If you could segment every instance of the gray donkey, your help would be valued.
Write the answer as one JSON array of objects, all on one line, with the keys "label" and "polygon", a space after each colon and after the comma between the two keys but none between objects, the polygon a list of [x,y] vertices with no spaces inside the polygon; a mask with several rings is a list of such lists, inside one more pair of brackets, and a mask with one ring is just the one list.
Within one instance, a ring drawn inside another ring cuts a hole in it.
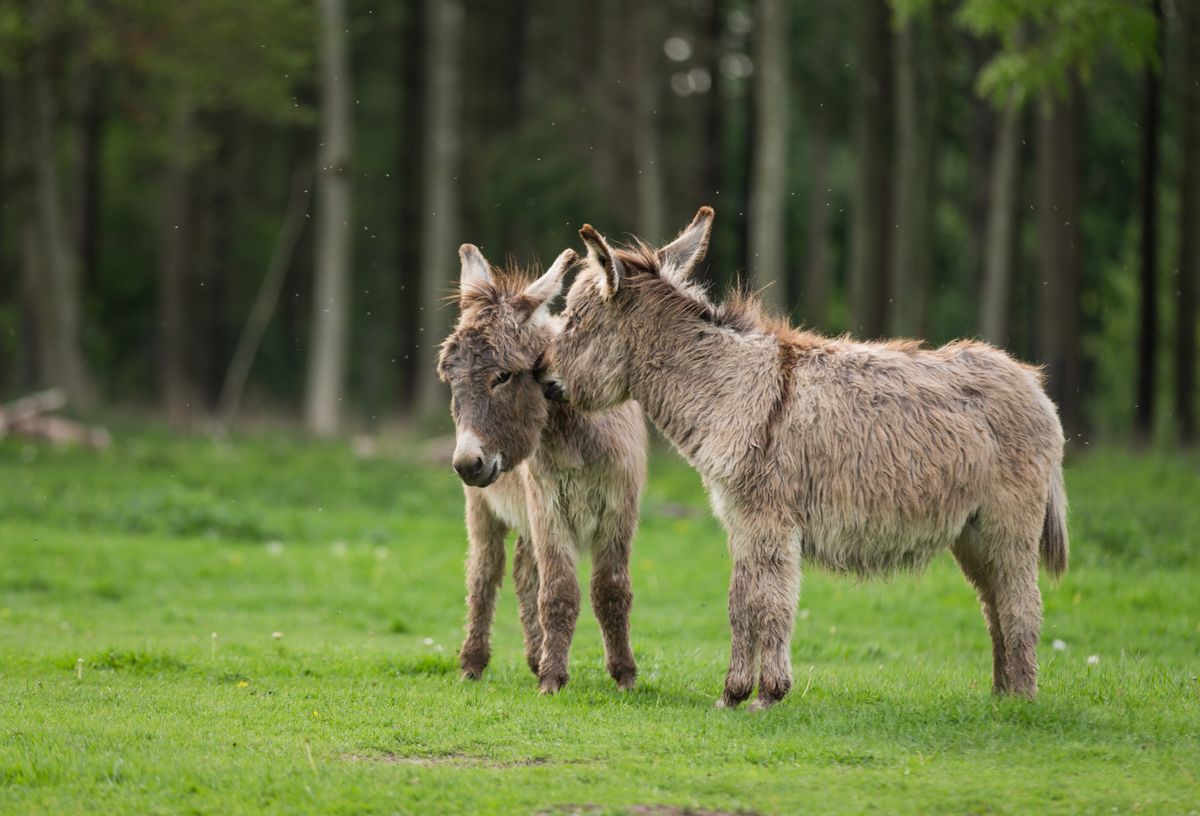
[{"label": "gray donkey", "polygon": [[758,709],[780,700],[791,688],[790,644],[803,560],[862,575],[924,567],[937,552],[949,547],[978,594],[993,644],[993,690],[1034,697],[1037,689],[1036,648],[1043,616],[1037,575],[1039,555],[1057,576],[1067,565],[1066,503],[1061,468],[1064,441],[1061,425],[1036,370],[983,343],[960,341],[932,350],[912,341],[866,342],[819,336],[764,317],[755,299],[739,295],[716,307],[688,277],[707,247],[714,211],[705,207],[673,243],[656,251],[643,244],[614,248],[589,225],[581,230],[589,259],[568,293],[564,330],[550,352],[545,381],[581,409],[609,409],[633,398],[703,478],[715,511],[727,528],[733,564],[728,604],[733,643],[721,706],[735,707],[750,696],[758,671]]},{"label": "gray donkey", "polygon": [[490,627],[504,568],[506,532],[517,530],[513,571],[524,633],[526,659],[543,693],[555,693],[568,681],[568,653],[581,603],[575,565],[578,553],[589,550],[594,561],[590,600],[603,632],[608,671],[621,689],[632,688],[637,673],[629,641],[629,618],[632,600],[629,564],[645,471],[646,428],[639,407],[631,402],[603,413],[585,415],[571,407],[547,401],[534,371],[561,323],[547,307],[561,289],[563,274],[576,262],[575,252],[565,251],[537,281],[515,269],[503,271],[491,267],[476,247],[466,244],[461,247],[460,320],[441,348],[438,373],[451,387],[456,436],[453,466],[465,484],[469,553],[467,565],[467,632],[459,658],[464,677],[478,680],[490,660]]}]

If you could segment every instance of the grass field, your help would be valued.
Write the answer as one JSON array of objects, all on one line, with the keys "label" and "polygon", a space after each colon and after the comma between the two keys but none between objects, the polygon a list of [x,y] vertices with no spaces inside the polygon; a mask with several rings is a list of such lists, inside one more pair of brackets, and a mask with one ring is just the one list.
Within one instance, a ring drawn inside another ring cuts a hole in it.
[{"label": "grass field", "polygon": [[713,710],[727,658],[726,586],[729,556],[694,474],[668,453],[654,457],[634,559],[634,646],[641,672],[637,690],[619,694],[605,673],[597,624],[585,608],[572,653],[572,681],[561,695],[543,699],[523,662],[515,600],[506,580],[495,628],[493,663],[482,683],[460,682],[454,656],[461,636],[465,542],[460,489],[448,466],[417,463],[396,452],[361,460],[342,447],[307,445],[276,435],[219,444],[141,431],[121,434],[109,453],[61,452],[8,440],[0,448],[0,813],[664,813],[708,810],[767,814],[842,812],[862,813],[1198,812],[1200,800],[1200,459],[1096,452],[1070,467],[1072,568],[1059,586],[1043,580],[1046,608],[1040,697],[1034,704],[990,696],[990,646],[973,595],[947,556],[920,577],[865,584],[812,571],[806,575],[793,651],[797,687],[784,702],[765,714]]}]

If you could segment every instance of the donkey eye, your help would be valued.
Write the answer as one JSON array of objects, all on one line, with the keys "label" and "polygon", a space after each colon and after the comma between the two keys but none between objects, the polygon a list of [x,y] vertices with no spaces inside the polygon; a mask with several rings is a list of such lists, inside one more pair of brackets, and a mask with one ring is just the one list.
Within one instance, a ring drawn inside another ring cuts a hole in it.
[{"label": "donkey eye", "polygon": [[505,371],[496,375],[496,376],[493,382],[493,387],[500,385],[510,380],[512,376],[511,372]]}]

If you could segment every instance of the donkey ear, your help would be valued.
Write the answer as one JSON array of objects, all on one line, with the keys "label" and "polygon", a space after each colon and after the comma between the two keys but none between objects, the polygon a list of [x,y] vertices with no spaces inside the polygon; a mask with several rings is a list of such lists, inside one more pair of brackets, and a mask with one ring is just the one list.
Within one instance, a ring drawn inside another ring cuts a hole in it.
[{"label": "donkey ear", "polygon": [[460,307],[464,305],[467,298],[473,290],[491,282],[490,265],[476,246],[472,244],[462,244],[459,250],[461,264],[460,283]]},{"label": "donkey ear", "polygon": [[561,253],[548,270],[540,277],[525,288],[518,298],[528,310],[526,321],[532,319],[537,324],[549,316],[549,303],[560,293],[565,274],[578,259],[577,253],[571,248]]},{"label": "donkey ear", "polygon": [[696,265],[706,255],[715,212],[711,207],[703,206],[698,211],[689,225],[683,229],[676,239],[657,250],[657,255],[663,275],[676,283],[684,283]]},{"label": "donkey ear", "polygon": [[600,289],[602,296],[606,299],[613,297],[616,293],[622,280],[626,274],[624,266],[609,246],[603,236],[588,223],[579,232],[588,250],[588,259],[601,266],[603,273],[600,279]]}]

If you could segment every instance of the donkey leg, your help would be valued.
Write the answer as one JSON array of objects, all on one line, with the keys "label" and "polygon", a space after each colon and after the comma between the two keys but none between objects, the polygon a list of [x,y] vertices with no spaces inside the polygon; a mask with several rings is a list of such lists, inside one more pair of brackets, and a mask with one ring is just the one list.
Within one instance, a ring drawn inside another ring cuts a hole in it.
[{"label": "donkey leg", "polygon": [[717,707],[735,707],[750,696],[760,655],[762,660],[759,697],[754,708],[766,708],[785,696],[792,686],[790,643],[799,588],[798,550],[792,535],[765,535],[755,533],[747,535],[734,535],[731,549],[734,562],[730,588],[729,609],[732,636],[731,657],[723,695]]},{"label": "donkey leg", "polygon": [[1006,691],[1007,685],[1004,639],[995,601],[993,570],[983,557],[978,530],[967,526],[951,550],[965,575],[976,590],[992,643],[993,667],[993,693],[999,694]]},{"label": "donkey leg", "polygon": [[540,690],[544,694],[554,694],[568,682],[568,655],[580,607],[580,595],[573,549],[566,535],[556,535],[552,525],[534,523],[534,544],[536,548],[539,574],[538,610],[543,636],[542,650],[538,668]]},{"label": "donkey leg", "polygon": [[758,615],[760,660],[761,664],[758,696],[750,706],[751,710],[762,710],[781,700],[791,689],[793,681],[790,649],[800,585],[799,548],[792,535],[775,542],[779,550],[772,550],[775,556],[763,558],[759,589],[761,596]]},{"label": "donkey leg", "polygon": [[467,524],[470,543],[467,567],[468,610],[466,636],[460,652],[460,664],[464,679],[479,679],[490,660],[490,631],[493,618],[497,593],[502,580],[505,559],[504,540],[507,530],[506,526],[494,516],[481,495],[477,491],[467,490]]},{"label": "donkey leg", "polygon": [[1042,623],[1042,600],[1038,584],[1038,541],[1034,539],[1022,545],[1020,551],[997,564],[994,587],[995,607],[1003,637],[1006,691],[1029,698],[1036,697],[1038,668],[1036,650]]},{"label": "donkey leg", "polygon": [[538,607],[539,573],[532,545],[522,536],[518,536],[514,551],[513,577],[518,599],[520,618],[523,629],[526,661],[531,671],[536,675],[538,674],[543,641],[543,636]]},{"label": "donkey leg", "polygon": [[593,548],[593,569],[591,583],[591,603],[603,633],[608,671],[621,690],[632,689],[636,678],[637,669],[630,643],[630,612],[633,598],[629,566],[630,554],[630,532],[625,532],[613,540]]}]

